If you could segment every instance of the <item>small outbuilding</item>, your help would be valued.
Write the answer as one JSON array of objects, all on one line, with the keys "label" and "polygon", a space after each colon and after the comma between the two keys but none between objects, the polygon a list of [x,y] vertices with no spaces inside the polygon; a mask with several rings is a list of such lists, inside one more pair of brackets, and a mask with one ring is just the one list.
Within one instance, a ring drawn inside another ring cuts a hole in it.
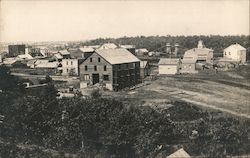
[{"label": "small outbuilding", "polygon": [[189,74],[198,73],[198,71],[196,69],[196,59],[185,59],[181,60],[181,68],[180,73],[185,74]]},{"label": "small outbuilding", "polygon": [[140,61],[140,71],[141,79],[146,78],[144,77],[149,76],[149,65],[148,61]]},{"label": "small outbuilding", "polygon": [[233,44],[228,47],[224,49],[223,53],[223,57],[226,59],[227,59],[237,62],[242,63],[246,63],[246,48],[245,48],[239,44],[237,43],[235,44]]},{"label": "small outbuilding", "polygon": [[161,58],[158,64],[159,68],[159,74],[162,75],[170,75],[179,74],[180,72],[180,59],[176,58]]}]

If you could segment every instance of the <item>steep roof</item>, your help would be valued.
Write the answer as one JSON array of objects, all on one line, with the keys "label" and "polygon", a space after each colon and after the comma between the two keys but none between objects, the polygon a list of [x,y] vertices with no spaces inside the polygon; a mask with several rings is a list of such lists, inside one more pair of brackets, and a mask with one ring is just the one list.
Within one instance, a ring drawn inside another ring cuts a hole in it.
[{"label": "steep roof", "polygon": [[172,154],[166,157],[167,158],[191,158],[191,156],[182,148],[178,150]]},{"label": "steep roof", "polygon": [[99,49],[113,49],[118,48],[116,47],[118,46],[113,43],[105,43],[98,48]]},{"label": "steep roof", "polygon": [[136,62],[140,62],[140,60],[130,52],[125,49],[119,48],[117,49],[97,49],[96,52],[98,54],[102,57],[108,62],[111,64],[118,64],[127,63]]},{"label": "steep roof", "polygon": [[69,55],[71,53],[67,50],[61,50],[59,51],[61,55]]},{"label": "steep roof", "polygon": [[37,60],[35,63],[35,67],[38,68],[57,68],[59,64],[59,62],[50,62],[47,60]]},{"label": "steep roof", "polygon": [[177,65],[178,64],[180,60],[177,58],[161,58],[158,64],[159,65]]},{"label": "steep roof", "polygon": [[246,50],[246,48],[245,48],[239,44],[237,43],[235,44],[233,44],[224,49],[225,50],[226,50],[232,47],[233,48],[237,50]]}]

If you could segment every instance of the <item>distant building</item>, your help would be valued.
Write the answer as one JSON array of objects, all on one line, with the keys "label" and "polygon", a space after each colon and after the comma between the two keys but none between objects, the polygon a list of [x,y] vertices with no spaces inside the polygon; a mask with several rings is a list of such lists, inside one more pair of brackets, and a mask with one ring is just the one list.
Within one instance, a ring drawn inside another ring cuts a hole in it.
[{"label": "distant building", "polygon": [[159,74],[162,75],[168,75],[179,74],[180,72],[180,59],[176,58],[161,58],[158,64],[159,68]]},{"label": "distant building", "polygon": [[140,60],[126,49],[119,48],[117,49],[98,49],[82,63],[80,65],[80,81],[81,79],[80,87],[82,88],[86,87],[90,85],[100,84],[107,88],[107,89],[116,91],[121,89],[135,85],[140,82]]},{"label": "distant building", "polygon": [[142,79],[146,77],[147,76],[149,76],[149,65],[148,61],[140,61],[140,74]]},{"label": "distant building", "polygon": [[81,54],[81,58],[84,59],[88,58],[88,57],[94,53],[95,49],[91,47],[86,46],[82,48],[79,48],[78,53],[81,53],[77,56],[80,57]]},{"label": "distant building", "polygon": [[135,55],[135,51],[136,49],[135,45],[120,45],[120,47],[126,49],[130,52]]},{"label": "distant building", "polygon": [[61,55],[63,58],[64,59],[70,59],[71,58],[70,53],[69,51],[65,49],[66,50],[62,50],[58,51]]},{"label": "distant building", "polygon": [[79,74],[79,67],[78,69],[79,64],[79,60],[77,59],[62,59],[62,60],[59,65],[58,68],[59,73],[62,75],[67,75],[74,76]]},{"label": "distant building", "polygon": [[105,43],[98,48],[99,49],[115,49],[119,47],[113,43]]},{"label": "distant building", "polygon": [[148,55],[149,51],[145,48],[140,48],[142,49],[136,49],[135,52],[137,56],[141,56]]},{"label": "distant building", "polygon": [[191,156],[182,148],[180,149],[168,156],[165,158],[191,158]]},{"label": "distant building", "polygon": [[186,51],[183,57],[183,59],[193,59],[197,61],[198,62],[208,62],[212,61],[213,57],[213,50],[211,49],[209,49],[204,46],[202,41],[200,40],[198,43],[197,48],[189,49],[191,50]]},{"label": "distant building", "polygon": [[15,57],[21,54],[25,54],[25,45],[8,45],[9,58],[10,57]]},{"label": "distant building", "polygon": [[41,53],[40,48],[29,48],[29,54],[33,57],[42,57],[43,55]]},{"label": "distant building", "polygon": [[198,73],[198,71],[196,69],[196,60],[194,59],[185,59],[181,60],[181,68],[180,73],[184,73],[184,74],[186,73],[188,74],[192,73],[190,74],[194,73]]},{"label": "distant building", "polygon": [[246,63],[246,48],[245,48],[239,44],[235,43],[237,44],[233,44],[228,47],[224,49],[223,53],[223,57],[226,59],[227,59],[241,63]]}]

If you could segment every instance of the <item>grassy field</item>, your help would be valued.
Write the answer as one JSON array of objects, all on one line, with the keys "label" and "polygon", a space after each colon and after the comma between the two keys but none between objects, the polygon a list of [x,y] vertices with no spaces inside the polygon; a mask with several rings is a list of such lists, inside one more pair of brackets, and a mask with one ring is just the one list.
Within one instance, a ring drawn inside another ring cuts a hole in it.
[{"label": "grassy field", "polygon": [[235,115],[250,118],[250,77],[250,64],[245,66],[240,66],[239,68],[226,71],[220,71],[216,73],[212,70],[201,70],[198,74],[188,75],[181,75],[158,77],[158,79],[154,81],[148,81],[148,85],[144,86],[132,91],[126,92],[119,92],[113,95],[114,97],[125,100],[123,102],[130,102],[137,105],[162,106],[167,105],[169,101],[174,100],[180,100],[192,103],[205,108],[217,110],[226,112]]}]

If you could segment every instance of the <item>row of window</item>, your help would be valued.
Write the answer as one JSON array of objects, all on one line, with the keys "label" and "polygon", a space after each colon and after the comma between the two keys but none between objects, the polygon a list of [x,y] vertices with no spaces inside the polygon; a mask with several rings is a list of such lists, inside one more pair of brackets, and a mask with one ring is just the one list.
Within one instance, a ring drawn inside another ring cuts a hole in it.
[{"label": "row of window", "polygon": [[[67,61],[66,60],[66,65],[69,65],[69,62]],[[73,61],[70,62],[71,64],[72,65],[73,65]]]},{"label": "row of window", "polygon": [[[84,74],[83,77],[84,80],[86,81],[90,80],[90,76],[88,74]],[[109,75],[103,75],[103,80],[105,81],[109,81]]]},{"label": "row of window", "polygon": [[[107,66],[105,64],[103,67],[103,71],[107,71]],[[89,66],[85,65],[85,71],[88,71],[88,67]],[[94,71],[97,71],[97,66],[95,64],[94,69]]]},{"label": "row of window", "polygon": [[[228,52],[228,55],[231,55],[231,52]],[[227,52],[224,52],[225,55],[227,55]]]},{"label": "row of window", "polygon": [[[99,56],[98,58],[98,62],[101,62],[101,58]],[[90,58],[90,62],[94,61],[92,60],[94,59]]]}]

